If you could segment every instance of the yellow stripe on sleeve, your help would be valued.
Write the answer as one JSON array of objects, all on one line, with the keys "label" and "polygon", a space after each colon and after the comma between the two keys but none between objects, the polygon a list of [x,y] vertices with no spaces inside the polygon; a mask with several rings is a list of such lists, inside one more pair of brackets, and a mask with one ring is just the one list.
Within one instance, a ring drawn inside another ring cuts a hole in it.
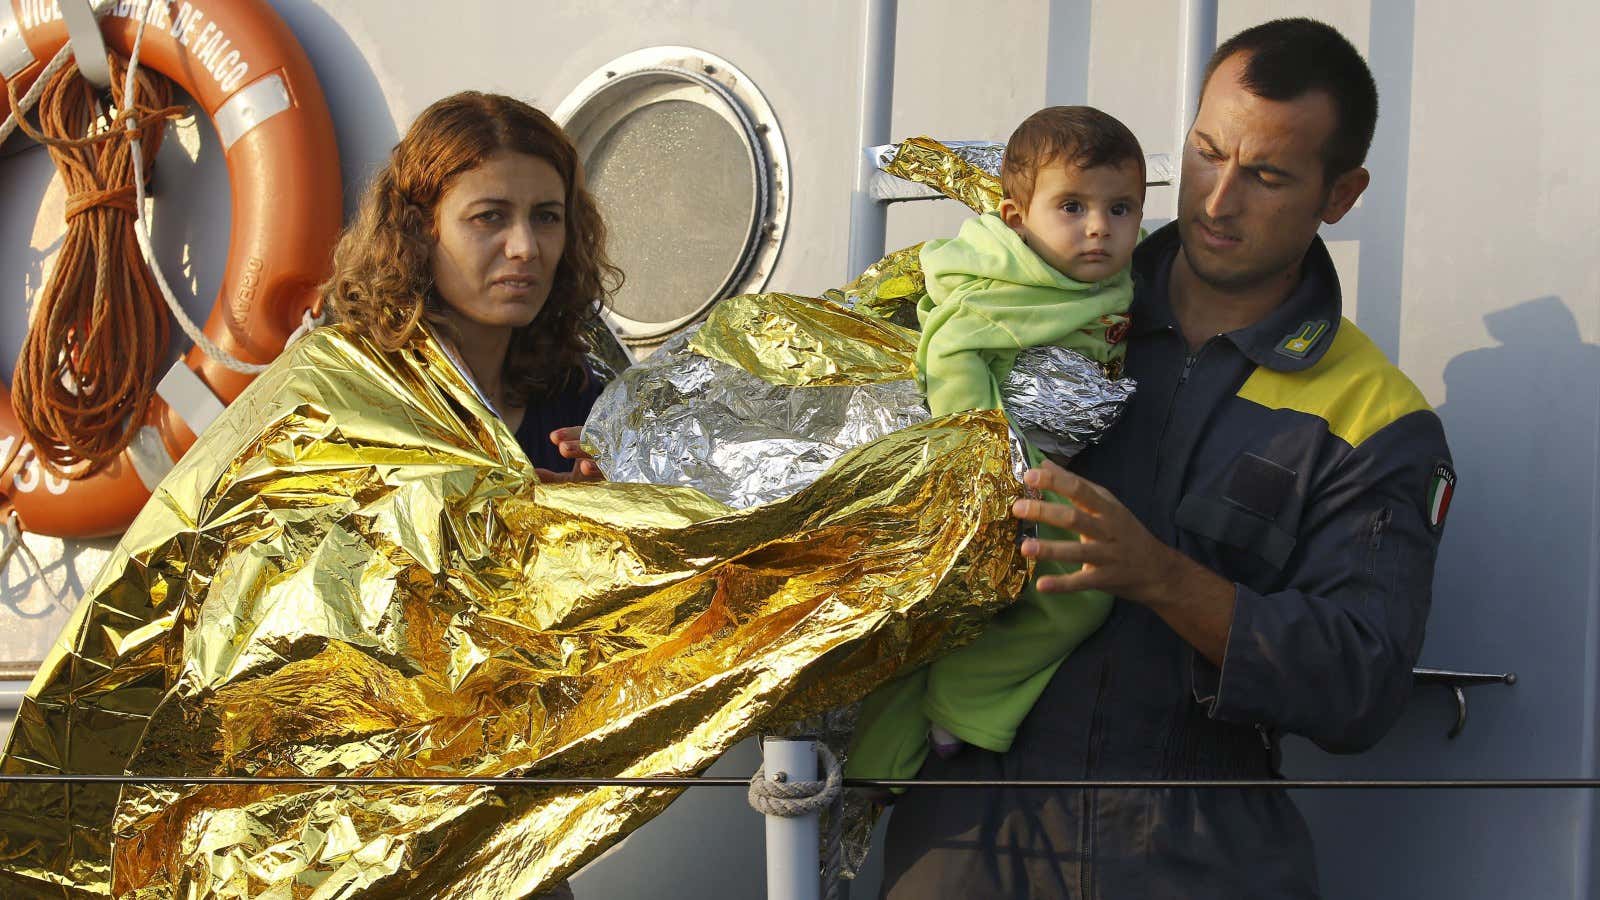
[{"label": "yellow stripe on sleeve", "polygon": [[1417,388],[1399,369],[1390,363],[1379,348],[1347,318],[1341,322],[1332,345],[1316,365],[1300,372],[1280,372],[1259,366],[1241,388],[1236,396],[1271,409],[1289,409],[1315,416],[1326,421],[1331,432],[1356,448],[1376,433],[1407,414],[1432,408]]}]

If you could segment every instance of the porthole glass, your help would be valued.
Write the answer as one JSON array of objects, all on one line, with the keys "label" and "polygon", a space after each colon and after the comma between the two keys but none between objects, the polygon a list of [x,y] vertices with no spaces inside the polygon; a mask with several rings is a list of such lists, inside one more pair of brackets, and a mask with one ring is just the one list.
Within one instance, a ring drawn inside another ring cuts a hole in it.
[{"label": "porthole glass", "polygon": [[729,123],[703,105],[683,100],[666,100],[638,108],[619,121],[596,145],[586,162],[591,186],[608,226],[614,260],[629,276],[615,300],[615,312],[641,323],[668,323],[699,312],[707,299],[717,296],[745,259],[752,221],[760,212],[745,145]]},{"label": "porthole glass", "polygon": [[644,353],[702,315],[716,300],[764,287],[781,241],[787,213],[788,179],[785,147],[770,108],[746,77],[724,60],[688,48],[664,47],[635,52],[612,62],[591,76],[559,107],[555,115],[577,143],[594,194],[607,223],[610,255],[628,276],[607,317],[623,342]]}]

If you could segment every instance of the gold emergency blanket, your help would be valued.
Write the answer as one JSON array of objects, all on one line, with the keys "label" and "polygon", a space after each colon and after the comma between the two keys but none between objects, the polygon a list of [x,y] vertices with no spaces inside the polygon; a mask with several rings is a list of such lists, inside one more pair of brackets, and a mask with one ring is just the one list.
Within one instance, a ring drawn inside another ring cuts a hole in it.
[{"label": "gold emergency blanket", "polygon": [[822,300],[779,293],[734,296],[718,304],[689,342],[689,348],[699,354],[742,369],[770,383],[796,387],[846,386],[916,379],[916,334],[883,320],[859,314]]},{"label": "gold emergency blanket", "polygon": [[896,149],[893,159],[881,167],[889,174],[931,187],[981,213],[997,210],[1004,195],[1000,179],[969,161],[934,139],[925,136],[904,140]]},{"label": "gold emergency blanket", "polygon": [[[1003,197],[1003,189],[1000,178],[948,146],[924,135],[908,139],[888,149],[880,158],[880,168],[888,174],[930,187],[982,214],[997,210]],[[905,327],[917,329],[916,306],[926,289],[920,261],[922,243],[890,253],[869,267],[850,284],[841,289],[829,291],[824,296],[865,315],[889,320]],[[998,169],[999,159],[994,147],[984,147],[987,156]]]},{"label": "gold emergency blanket", "polygon": [[[586,777],[694,774],[755,730],[855,700],[903,666],[918,664],[963,639],[1020,588],[1025,573],[1008,508],[1019,492],[1002,417],[981,412],[920,424],[850,451],[813,485],[784,500],[737,513],[691,489],[635,484],[540,484],[508,432],[431,338],[389,355],[328,327],[299,341],[226,410],[158,489],[86,595],[25,699],[3,761],[5,772],[207,775],[503,775]],[[675,790],[483,787],[73,786],[0,784],[0,896],[351,898],[370,897],[517,898],[545,891],[670,803]]]},{"label": "gold emergency blanket", "polygon": [[869,267],[847,287],[824,296],[865,315],[888,320],[909,328],[917,329],[916,309],[918,301],[926,292],[925,277],[921,267],[920,254],[923,244],[919,243],[890,253]]}]

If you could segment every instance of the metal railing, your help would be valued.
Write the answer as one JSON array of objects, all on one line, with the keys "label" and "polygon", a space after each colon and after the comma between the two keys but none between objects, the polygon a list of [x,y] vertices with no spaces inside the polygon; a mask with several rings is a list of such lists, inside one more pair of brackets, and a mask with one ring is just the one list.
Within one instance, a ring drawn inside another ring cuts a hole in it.
[{"label": "metal railing", "polygon": [[[844,779],[844,786],[864,788],[947,789],[1261,789],[1284,790],[1486,789],[1501,790],[1600,789],[1600,778],[1389,779],[1096,779],[950,780],[922,779]],[[749,788],[749,778],[702,776],[657,776],[626,778],[568,778],[508,776],[459,777],[445,776],[205,776],[50,774],[7,774],[0,774],[0,783],[177,785],[182,786],[230,785],[235,786],[471,786],[572,788],[633,787],[653,789],[703,787]]]},{"label": "metal railing", "polygon": [[[713,776],[571,777],[499,776],[266,776],[42,773],[38,774],[0,773],[0,784],[227,786],[382,787],[522,787],[555,789],[630,788],[751,788],[751,779]],[[1208,789],[1249,790],[1600,790],[1600,778],[1360,779],[1083,779],[1003,780],[843,779],[845,788],[932,790],[1185,790]],[[766,823],[766,861],[768,900],[815,900],[839,895],[837,867],[830,863],[825,873],[819,865],[821,839],[820,814],[782,815],[762,809]],[[1488,684],[1516,685],[1516,673],[1493,674],[1420,667],[1412,670],[1417,685],[1440,685],[1450,690],[1458,712],[1448,738],[1457,738],[1467,722],[1466,687]],[[816,778],[816,740],[809,738],[768,738],[763,743],[764,767],[783,777],[809,782]],[[0,664],[0,681],[30,681],[39,663]],[[830,845],[829,859],[836,857],[837,843]]]}]

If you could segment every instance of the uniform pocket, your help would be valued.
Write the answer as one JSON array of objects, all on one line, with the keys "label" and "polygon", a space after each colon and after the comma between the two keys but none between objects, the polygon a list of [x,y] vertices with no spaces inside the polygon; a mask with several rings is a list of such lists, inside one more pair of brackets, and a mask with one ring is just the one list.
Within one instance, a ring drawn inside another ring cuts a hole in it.
[{"label": "uniform pocket", "polygon": [[1179,528],[1235,549],[1244,551],[1269,565],[1275,570],[1282,570],[1295,548],[1296,538],[1269,519],[1219,499],[1192,494],[1183,497],[1173,520]]}]

